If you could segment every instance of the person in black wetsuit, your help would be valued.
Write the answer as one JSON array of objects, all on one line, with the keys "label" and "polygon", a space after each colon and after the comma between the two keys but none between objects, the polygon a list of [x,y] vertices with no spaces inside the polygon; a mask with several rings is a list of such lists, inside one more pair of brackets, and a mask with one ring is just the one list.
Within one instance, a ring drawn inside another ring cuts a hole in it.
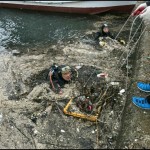
[{"label": "person in black wetsuit", "polygon": [[100,37],[105,37],[103,38],[108,37],[109,37],[113,39],[114,39],[114,37],[110,32],[107,24],[103,24],[101,28],[101,31],[97,32],[96,35],[95,39],[96,41],[99,40]]},{"label": "person in black wetsuit", "polygon": [[[109,28],[107,24],[103,24],[101,28],[101,31],[97,32],[95,38],[96,43],[97,42],[101,42],[99,40],[100,37],[104,38],[109,37],[112,39],[116,39],[115,38],[109,30]],[[117,39],[119,43],[120,41],[120,44],[125,45],[125,41],[119,38],[120,39]]]},{"label": "person in black wetsuit", "polygon": [[63,88],[65,84],[71,83],[69,82],[73,79],[73,75],[75,72],[75,70],[68,66],[64,65],[56,66],[58,65],[54,65],[52,66],[51,66],[48,74],[50,83],[50,86],[55,93],[63,94],[62,93],[62,89],[60,88]]}]

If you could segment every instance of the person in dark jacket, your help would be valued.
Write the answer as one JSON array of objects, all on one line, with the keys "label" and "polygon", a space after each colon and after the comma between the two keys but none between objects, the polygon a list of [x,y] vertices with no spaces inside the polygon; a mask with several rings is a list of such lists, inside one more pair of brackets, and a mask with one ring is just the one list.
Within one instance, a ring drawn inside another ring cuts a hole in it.
[{"label": "person in dark jacket", "polygon": [[[115,38],[111,33],[109,30],[109,28],[107,24],[103,24],[101,28],[101,32],[97,32],[96,35],[95,40],[96,42],[100,42],[99,39],[100,37],[105,38],[106,37],[110,37],[111,39],[115,39]],[[120,39],[117,39],[119,43],[120,41],[120,44],[125,45],[125,41],[119,38]],[[101,46],[102,46],[102,45],[101,44]]]},{"label": "person in dark jacket", "polygon": [[95,41],[96,39],[96,41],[99,40],[100,37],[109,37],[113,39],[114,39],[114,36],[110,33],[109,28],[107,24],[103,24],[101,28],[101,31],[96,33]]},{"label": "person in dark jacket", "polygon": [[70,83],[71,79],[72,80],[74,72],[75,74],[75,69],[74,71],[71,67],[64,65],[56,66],[58,65],[53,65],[52,67],[51,65],[49,72],[48,76],[49,76],[50,85],[53,91],[56,93],[62,94],[63,93],[62,91],[62,87],[63,89],[64,85]]}]

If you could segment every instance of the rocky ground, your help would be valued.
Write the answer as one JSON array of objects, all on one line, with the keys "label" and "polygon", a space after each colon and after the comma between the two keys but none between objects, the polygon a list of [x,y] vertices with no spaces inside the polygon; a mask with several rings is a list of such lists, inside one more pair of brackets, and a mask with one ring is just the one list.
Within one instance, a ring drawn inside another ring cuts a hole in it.
[{"label": "rocky ground", "polygon": [[[131,103],[131,97],[134,91],[135,95],[140,94],[134,85],[136,79],[144,80],[148,79],[149,59],[148,60],[149,53],[147,41],[150,33],[147,31],[142,40],[144,43],[131,53],[128,64],[125,62],[127,53],[129,52],[129,49],[119,43],[108,38],[106,40],[107,44],[103,47],[99,46],[90,39],[82,41],[70,41],[65,45],[59,43],[42,50],[35,49],[29,54],[22,54],[17,50],[0,54],[0,70],[1,74],[0,83],[0,128],[0,141],[1,143],[0,148],[10,149],[11,148],[27,148],[36,149],[44,148],[48,149],[56,148],[67,149],[71,148],[75,149],[79,148],[83,149],[106,148],[135,148],[138,142],[138,148],[148,148],[149,137],[148,120],[148,111],[144,111],[137,108]],[[72,116],[68,116],[63,113],[63,109],[71,98],[83,94],[83,88],[85,84],[87,92],[92,86],[99,95],[99,100],[101,108],[97,122],[92,122],[84,119],[76,118]],[[64,64],[68,64],[72,67],[81,66],[78,70],[78,78],[64,87],[62,96],[55,94],[49,87],[49,82],[46,78],[49,68],[54,63],[59,65]],[[100,73],[108,73],[108,78],[98,78],[96,75]],[[92,31],[85,34],[88,36],[92,36]],[[126,84],[132,85],[126,89]],[[127,78],[126,71],[128,67],[128,76]],[[146,75],[142,73],[147,71]],[[122,93],[119,91],[126,91]],[[141,122],[141,115],[143,119]]]}]

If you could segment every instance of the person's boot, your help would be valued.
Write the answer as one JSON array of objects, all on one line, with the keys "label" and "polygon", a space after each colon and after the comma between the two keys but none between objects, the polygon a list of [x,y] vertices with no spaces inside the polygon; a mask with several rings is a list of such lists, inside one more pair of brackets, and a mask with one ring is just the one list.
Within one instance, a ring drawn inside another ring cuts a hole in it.
[{"label": "person's boot", "polygon": [[147,98],[137,97],[132,97],[132,101],[136,106],[141,108],[144,109],[150,109],[150,96],[145,97]]},{"label": "person's boot", "polygon": [[150,92],[150,84],[148,82],[147,84],[142,82],[138,82],[137,85],[138,88],[142,91],[146,92]]}]

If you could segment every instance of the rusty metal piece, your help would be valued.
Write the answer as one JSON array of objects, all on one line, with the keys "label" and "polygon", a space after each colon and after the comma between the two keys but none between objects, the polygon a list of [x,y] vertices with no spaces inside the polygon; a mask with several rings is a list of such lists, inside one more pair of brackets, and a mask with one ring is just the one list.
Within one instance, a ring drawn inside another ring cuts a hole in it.
[{"label": "rusty metal piece", "polygon": [[69,112],[68,109],[72,102],[74,98],[71,98],[69,102],[67,104],[63,110],[63,111],[65,114],[80,118],[89,120],[90,121],[96,122],[98,117],[98,114],[94,115],[96,116],[92,115],[85,114],[74,112]]}]

